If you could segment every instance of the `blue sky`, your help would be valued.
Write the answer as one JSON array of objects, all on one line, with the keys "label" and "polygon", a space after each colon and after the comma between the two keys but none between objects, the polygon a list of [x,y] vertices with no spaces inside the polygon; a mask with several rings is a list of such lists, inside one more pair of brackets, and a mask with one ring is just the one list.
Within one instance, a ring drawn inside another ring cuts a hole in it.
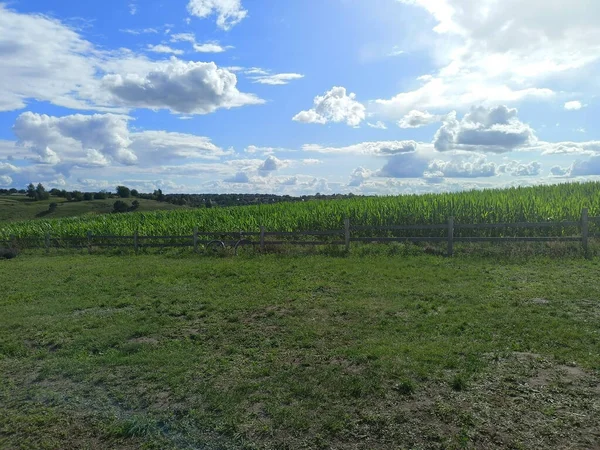
[{"label": "blue sky", "polygon": [[600,14],[600,4],[591,0],[572,0],[567,10],[562,0],[481,0],[475,4],[469,0],[182,0],[112,0],[93,2],[20,0],[0,4],[0,162],[0,187],[22,187],[32,181],[52,187],[86,190],[111,189],[123,183],[147,192],[159,187],[168,192],[257,192],[291,194],[329,193],[384,194],[445,191],[596,179],[600,174],[600,138],[596,123],[599,111],[597,70],[600,58],[600,28],[593,19]]}]

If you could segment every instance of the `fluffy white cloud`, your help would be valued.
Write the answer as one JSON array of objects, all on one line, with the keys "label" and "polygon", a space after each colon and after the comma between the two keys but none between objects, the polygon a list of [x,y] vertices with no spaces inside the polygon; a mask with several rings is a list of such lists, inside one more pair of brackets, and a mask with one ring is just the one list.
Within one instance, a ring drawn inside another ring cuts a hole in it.
[{"label": "fluffy white cloud", "polygon": [[388,158],[387,162],[380,170],[376,172],[375,176],[390,178],[419,178],[423,176],[429,165],[429,161],[427,157],[417,152],[410,152],[408,153],[404,153],[396,154]]},{"label": "fluffy white cloud", "polygon": [[568,154],[593,155],[600,153],[600,141],[589,141],[587,142],[560,142],[556,143],[540,142],[536,146],[532,147],[532,150],[542,150],[542,156]]},{"label": "fluffy white cloud", "polygon": [[163,44],[160,44],[156,45],[148,45],[148,51],[156,53],[163,53],[168,54],[181,55],[184,53],[183,50],[177,49],[175,49]]},{"label": "fluffy white cloud", "polygon": [[265,176],[286,166],[286,162],[279,159],[273,156],[268,156],[266,160],[262,163],[258,170],[261,175]]},{"label": "fluffy white cloud", "polygon": [[417,128],[429,125],[438,122],[444,118],[438,115],[433,115],[426,111],[424,112],[417,110],[412,110],[399,121],[398,124],[399,127],[404,129],[413,128]]},{"label": "fluffy white cloud", "polygon": [[455,112],[447,116],[442,127],[437,131],[434,141],[435,148],[439,151],[458,149],[499,153],[508,152],[518,148],[528,146],[536,142],[534,131],[530,126],[523,123],[517,118],[517,109],[510,109],[504,106],[499,106],[491,109],[483,107],[472,108],[470,112],[466,114],[462,120],[458,120]]},{"label": "fluffy white cloud", "polygon": [[37,153],[39,161],[51,164],[57,164],[66,159],[74,159],[82,163],[97,165],[106,165],[108,158],[122,164],[135,164],[138,158],[129,148],[131,142],[129,134],[127,117],[110,114],[80,115],[73,115],[60,118],[26,112],[20,115],[16,120],[13,130],[20,143]]},{"label": "fluffy white cloud", "polygon": [[7,187],[12,185],[13,181],[13,180],[10,176],[4,175],[0,175],[0,186]]},{"label": "fluffy white cloud", "polygon": [[600,175],[600,155],[591,157],[587,160],[577,161],[573,163],[569,170],[568,175],[572,177],[585,176],[596,176]]},{"label": "fluffy white cloud", "polygon": [[546,81],[552,76],[554,82],[564,74],[581,78],[584,83],[591,79],[586,71],[580,70],[600,60],[600,31],[595,21],[600,13],[600,3],[588,0],[574,0],[566,7],[562,0],[529,0],[525,2],[518,0],[484,0],[476,3],[471,0],[398,0],[403,3],[420,7],[429,12],[435,21],[434,32],[425,37],[436,41],[431,46],[433,60],[441,67],[418,89],[401,93],[391,99],[382,99],[377,105],[383,113],[391,117],[398,117],[416,107],[432,110],[463,109],[472,105],[516,102],[529,97],[547,98],[553,94]]},{"label": "fluffy white cloud", "polygon": [[66,168],[75,166],[82,167],[109,167],[113,161],[120,164],[129,165],[135,164],[147,167],[176,160],[214,159],[233,154],[215,145],[208,138],[194,135],[162,131],[152,131],[130,132],[128,127],[129,117],[110,114],[82,115],[73,115],[62,117],[55,117],[28,112],[20,115],[16,120],[13,130],[19,141],[20,145],[32,151],[35,156],[31,159],[40,163],[52,165],[60,165]]},{"label": "fluffy white cloud", "polygon": [[312,123],[325,124],[329,122],[339,123],[344,122],[349,126],[356,127],[366,118],[365,106],[358,102],[354,93],[347,94],[345,87],[334,87],[322,96],[317,96],[314,100],[314,107],[309,110],[300,112],[292,120],[304,123]]},{"label": "fluffy white cloud", "polygon": [[246,184],[251,182],[251,181],[249,177],[246,173],[242,172],[237,172],[234,176],[224,179],[223,181],[227,183],[240,184]]},{"label": "fluffy white cloud", "polygon": [[582,109],[583,107],[582,103],[579,101],[569,101],[564,104],[564,108],[569,111],[578,110]]},{"label": "fluffy white cloud", "polygon": [[555,166],[550,169],[550,173],[552,176],[559,177],[563,177],[568,175],[570,171],[570,169],[568,168],[564,168],[559,166]]},{"label": "fluffy white cloud", "polygon": [[535,161],[527,163],[521,163],[517,161],[510,161],[509,163],[503,164],[498,167],[498,172],[520,177],[529,177],[536,176],[540,175],[542,166],[539,162]]},{"label": "fluffy white cloud", "polygon": [[217,16],[217,26],[225,30],[228,30],[243,20],[247,15],[247,11],[242,6],[241,0],[190,0],[188,4],[188,10],[191,15],[201,18],[206,18],[214,14]]},{"label": "fluffy white cloud", "polygon": [[114,100],[124,106],[133,108],[168,109],[173,112],[189,114],[205,114],[213,112],[220,108],[230,108],[263,103],[261,99],[251,94],[242,93],[236,88],[237,80],[235,74],[218,67],[214,63],[186,62],[173,59],[167,63],[157,64],[151,71],[143,75],[133,73],[125,76],[118,75],[108,75],[104,77],[103,82],[107,89],[113,94]]},{"label": "fluffy white cloud", "polygon": [[373,171],[369,170],[362,167],[358,167],[352,172],[348,186],[354,187],[358,187],[362,185],[365,181],[373,176]]},{"label": "fluffy white cloud", "polygon": [[462,158],[454,159],[449,161],[435,160],[430,163],[426,171],[432,176],[436,176],[448,178],[468,178],[491,177],[495,176],[497,167],[495,163],[487,161],[486,156],[478,155],[467,159]]},{"label": "fluffy white cloud", "polygon": [[74,94],[81,86],[82,81],[93,79],[96,73],[95,62],[83,56],[93,51],[93,46],[79,36],[76,32],[54,19],[41,15],[29,15],[16,13],[0,3],[0,68],[0,111],[16,110],[25,107],[27,99],[34,99],[51,102],[61,106],[71,107],[76,104],[83,103],[74,99]]}]

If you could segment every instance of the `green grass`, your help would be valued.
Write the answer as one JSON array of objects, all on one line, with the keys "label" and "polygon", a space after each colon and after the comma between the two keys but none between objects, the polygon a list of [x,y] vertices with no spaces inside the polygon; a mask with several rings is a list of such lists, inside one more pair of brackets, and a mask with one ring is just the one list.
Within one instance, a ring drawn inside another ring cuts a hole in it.
[{"label": "green grass", "polygon": [[154,255],[119,257],[77,255],[48,257],[27,256],[0,263],[0,448],[78,449],[85,448],[227,449],[232,448],[296,449],[301,448],[376,449],[399,448],[595,448],[600,438],[600,353],[599,262],[565,258],[517,260],[471,258],[399,257],[250,256],[238,258],[169,257]]},{"label": "green grass", "polygon": [[[112,212],[114,203],[117,199],[112,199],[74,202],[68,202],[62,198],[51,197],[49,200],[41,201],[34,201],[23,195],[0,195],[0,222],[7,222],[56,219],[90,215],[109,214]],[[140,199],[136,199],[140,202],[139,212],[147,212],[161,210],[165,210],[184,209],[181,207],[167,203],[150,200]],[[59,205],[55,211],[49,213],[49,205],[56,202]],[[124,200],[130,204],[135,199],[131,198]]]},{"label": "green grass", "polygon": [[[6,240],[11,234],[18,238],[29,237],[43,237],[47,232],[58,238],[84,236],[89,232],[98,235],[132,235],[136,230],[142,235],[190,235],[196,226],[201,231],[258,231],[262,225],[269,231],[343,230],[344,219],[349,218],[353,226],[371,226],[443,224],[453,215],[456,224],[567,221],[579,221],[583,208],[589,208],[590,216],[600,216],[600,182],[580,183],[443,194],[407,195],[394,197],[362,198],[240,207],[148,212],[106,216],[90,216],[50,220],[29,221],[0,224],[0,240]],[[556,227],[556,229],[545,228],[518,230],[518,235],[551,236],[572,235],[578,232],[577,227]],[[463,230],[464,233],[499,236],[515,234],[515,230],[498,229],[478,230]],[[420,237],[436,234],[441,237],[446,230],[435,230],[430,233],[416,232]],[[598,233],[597,225],[590,228],[592,233]]]}]

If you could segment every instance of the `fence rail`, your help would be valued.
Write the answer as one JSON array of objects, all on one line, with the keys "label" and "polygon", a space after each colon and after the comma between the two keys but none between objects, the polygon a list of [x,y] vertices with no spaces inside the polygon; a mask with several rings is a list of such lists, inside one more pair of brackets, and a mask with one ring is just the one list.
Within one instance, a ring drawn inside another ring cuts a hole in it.
[{"label": "fence rail", "polygon": [[[471,243],[488,242],[492,243],[515,242],[580,242],[587,258],[589,255],[589,239],[600,238],[600,233],[590,233],[590,224],[600,226],[600,217],[589,217],[588,210],[584,208],[580,221],[499,223],[463,224],[456,223],[451,216],[446,224],[378,226],[352,226],[349,219],[344,219],[344,229],[332,230],[286,232],[268,231],[262,226],[259,233],[246,231],[230,232],[201,231],[195,228],[192,235],[172,236],[145,236],[135,233],[130,236],[108,235],[95,235],[90,232],[85,236],[73,237],[55,237],[48,234],[42,237],[28,237],[19,239],[12,235],[9,241],[0,241],[0,246],[7,247],[34,248],[45,248],[48,253],[52,247],[87,248],[90,253],[96,248],[133,248],[136,252],[143,248],[192,247],[197,252],[201,245],[234,246],[236,250],[240,246],[248,245],[257,246],[264,250],[269,246],[284,245],[312,246],[329,245],[344,245],[348,251],[352,243],[429,242],[446,242],[448,256],[453,256],[455,243]],[[581,231],[579,235],[535,236],[456,236],[456,230],[525,229],[539,228],[562,229],[578,227]],[[385,232],[416,231],[426,232],[440,230],[443,236],[356,236],[357,232],[368,231],[373,234]],[[339,237],[335,240],[326,239],[329,237]],[[248,238],[259,238],[254,240]]]}]

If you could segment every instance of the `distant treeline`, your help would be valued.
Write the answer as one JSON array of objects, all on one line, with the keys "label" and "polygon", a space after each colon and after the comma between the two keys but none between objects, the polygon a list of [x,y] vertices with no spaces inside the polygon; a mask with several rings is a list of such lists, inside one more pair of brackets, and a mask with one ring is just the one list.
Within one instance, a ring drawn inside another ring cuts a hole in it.
[{"label": "distant treeline", "polygon": [[0,189],[0,195],[12,195],[19,194],[26,195],[34,201],[47,200],[49,196],[64,198],[68,201],[80,201],[103,200],[113,198],[137,198],[151,200],[196,208],[204,208],[272,204],[286,202],[302,202],[317,199],[340,199],[357,197],[353,194],[341,195],[343,194],[325,195],[319,194],[294,197],[287,195],[261,194],[165,194],[159,189],[151,193],[142,193],[124,186],[117,186],[115,194],[105,190],[97,192],[87,192],[52,189],[47,192],[41,183],[36,186],[30,184],[27,189],[18,190],[14,188],[8,189]]}]

